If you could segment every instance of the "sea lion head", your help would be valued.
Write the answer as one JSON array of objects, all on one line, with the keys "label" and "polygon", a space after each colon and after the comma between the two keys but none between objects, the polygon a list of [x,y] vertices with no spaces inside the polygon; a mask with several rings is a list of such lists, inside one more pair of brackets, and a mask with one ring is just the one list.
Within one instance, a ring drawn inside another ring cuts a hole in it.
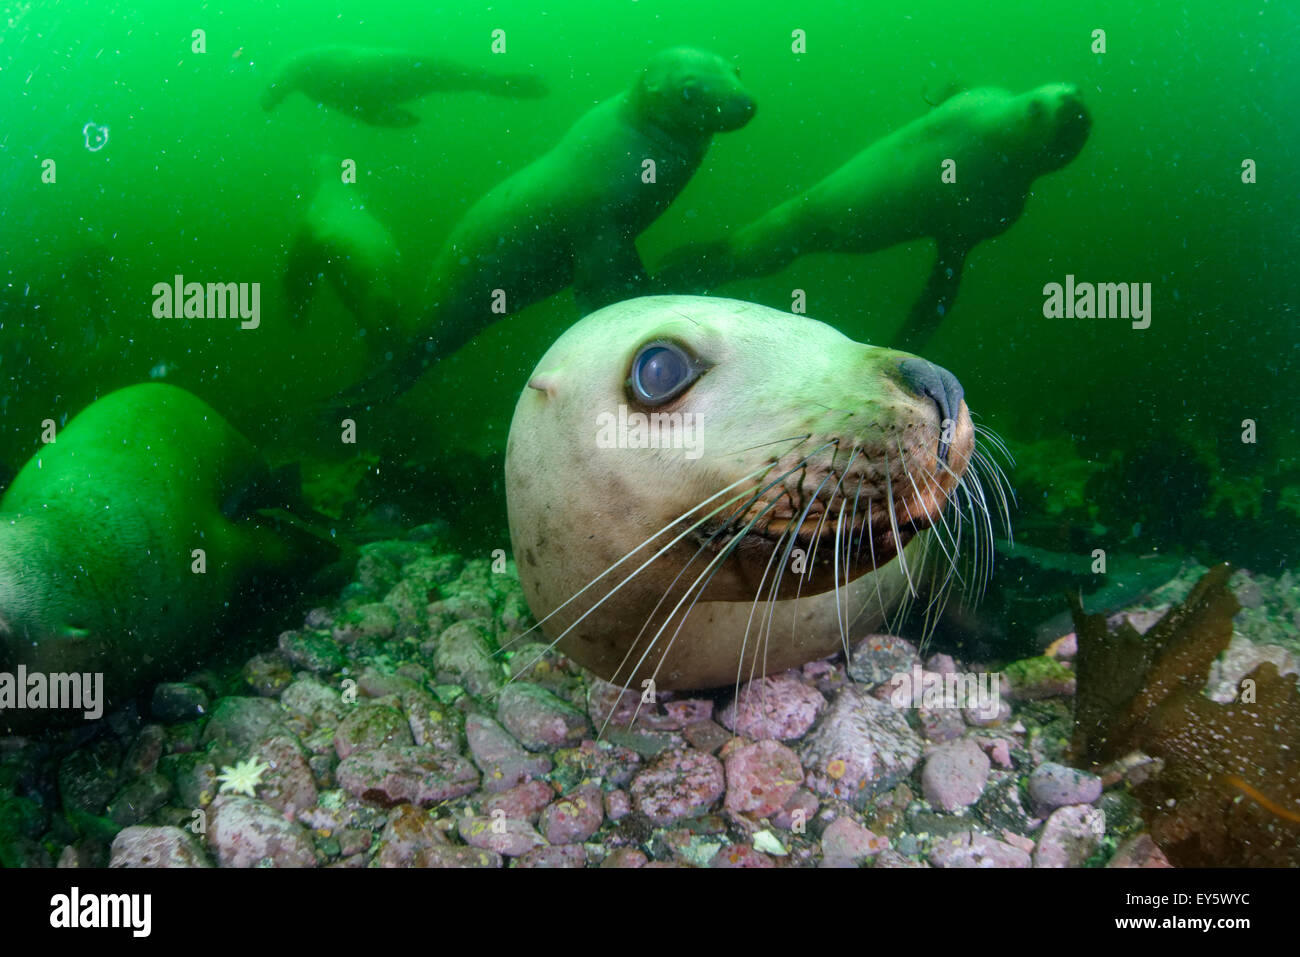
[{"label": "sea lion head", "polygon": [[1064,83],[1056,83],[1038,87],[1016,98],[1029,125],[1028,133],[1032,140],[1040,145],[1041,172],[1046,173],[1062,168],[1078,155],[1086,141],[1091,129],[1091,118],[1076,86]]},{"label": "sea lion head", "polygon": [[[507,498],[513,547],[525,595],[547,634],[577,661],[612,681],[629,649],[664,616],[731,602],[748,611],[759,597],[776,602],[840,590],[865,573],[889,565],[912,537],[938,523],[962,488],[976,438],[961,387],[951,374],[916,356],[855,342],[821,322],[734,300],[668,295],[626,301],[597,311],[570,328],[547,352],[517,404],[507,448]],[[664,687],[699,687],[698,677],[679,667]],[[769,650],[765,663],[772,671],[801,663]]]},{"label": "sea lion head", "polygon": [[738,67],[721,57],[703,50],[686,47],[677,47],[662,52],[653,57],[643,69],[634,86],[633,99],[640,114],[665,130],[706,134],[730,131],[743,127],[755,113],[755,101],[740,83]]}]

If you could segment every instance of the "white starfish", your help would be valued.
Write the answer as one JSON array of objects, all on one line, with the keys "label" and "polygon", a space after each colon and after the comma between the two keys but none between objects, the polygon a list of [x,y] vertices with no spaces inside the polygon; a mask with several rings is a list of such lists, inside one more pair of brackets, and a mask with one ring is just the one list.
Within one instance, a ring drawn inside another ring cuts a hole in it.
[{"label": "white starfish", "polygon": [[238,763],[232,767],[228,766],[221,769],[218,779],[221,783],[220,793],[229,791],[255,797],[255,790],[263,774],[271,766],[262,762],[255,757],[246,761]]}]

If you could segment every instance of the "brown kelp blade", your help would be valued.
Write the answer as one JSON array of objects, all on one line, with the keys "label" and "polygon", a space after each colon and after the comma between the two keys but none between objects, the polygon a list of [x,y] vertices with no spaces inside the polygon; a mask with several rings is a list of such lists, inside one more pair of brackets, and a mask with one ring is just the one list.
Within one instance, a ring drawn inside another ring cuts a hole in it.
[{"label": "brown kelp blade", "polygon": [[1072,749],[1077,761],[1094,765],[1139,750],[1160,759],[1160,772],[1135,789],[1154,839],[1175,866],[1300,866],[1300,747],[1300,696],[1293,676],[1279,676],[1274,665],[1264,663],[1242,681],[1235,701],[1221,705],[1202,694],[1212,663],[1230,643],[1238,604],[1227,583],[1233,569],[1225,563],[1205,574],[1182,604],[1172,609],[1143,636],[1126,622],[1110,633],[1103,615],[1085,615],[1076,600],[1073,610],[1079,642],[1076,720]]}]

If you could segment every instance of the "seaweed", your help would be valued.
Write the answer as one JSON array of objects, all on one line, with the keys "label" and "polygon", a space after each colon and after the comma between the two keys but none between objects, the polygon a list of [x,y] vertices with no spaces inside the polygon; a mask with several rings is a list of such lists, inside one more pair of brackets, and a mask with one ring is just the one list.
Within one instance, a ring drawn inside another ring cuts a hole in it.
[{"label": "seaweed", "polygon": [[1097,765],[1139,750],[1159,760],[1159,771],[1134,789],[1154,840],[1175,866],[1300,866],[1300,748],[1300,696],[1293,676],[1281,677],[1272,663],[1262,664],[1242,681],[1237,699],[1224,705],[1202,695],[1211,664],[1232,640],[1232,619],[1239,606],[1227,583],[1233,568],[1221,563],[1202,577],[1182,604],[1174,607],[1143,636],[1127,622],[1111,633],[1103,615],[1085,615],[1077,599],[1072,602],[1079,644],[1075,728],[1071,748],[1075,761]]}]

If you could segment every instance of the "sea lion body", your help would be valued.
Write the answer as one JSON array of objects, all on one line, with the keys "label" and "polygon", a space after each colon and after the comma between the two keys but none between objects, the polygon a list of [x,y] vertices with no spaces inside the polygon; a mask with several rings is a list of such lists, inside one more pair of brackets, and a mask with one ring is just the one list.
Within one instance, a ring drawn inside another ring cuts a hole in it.
[{"label": "sea lion body", "polygon": [[[955,385],[955,379],[916,357],[855,343],[825,324],[735,300],[672,296],[621,302],[588,316],[561,336],[542,359],[516,407],[507,447],[506,482],[512,545],[525,594],[545,633],[567,654],[606,679],[633,685],[652,677],[661,688],[701,688],[730,684],[753,673],[773,673],[834,652],[845,638],[869,632],[893,608],[921,568],[915,546],[899,561],[890,559],[938,516],[972,453],[974,432],[959,389],[948,394],[953,441],[939,467],[940,418],[935,401],[915,390],[916,371],[926,367]],[[602,430],[621,410],[640,410],[628,384],[642,351],[664,341],[691,353],[704,370],[686,392],[659,411],[699,417],[662,434],[658,448],[623,447],[601,440]],[[731,554],[722,557],[722,543],[752,519],[755,524]],[[682,429],[696,420],[702,445],[688,449]],[[807,575],[791,572],[794,547],[801,549]],[[836,526],[846,551],[836,560]]]},{"label": "sea lion body", "polygon": [[400,105],[433,92],[478,91],[506,97],[534,98],[546,95],[546,85],[537,77],[527,74],[499,74],[463,65],[446,59],[407,51],[341,45],[312,48],[294,55],[279,71],[263,95],[262,107],[269,112],[296,89],[313,101],[371,125],[394,127],[413,126],[420,119]]},{"label": "sea lion body", "polygon": [[399,306],[397,291],[400,252],[389,230],[371,213],[357,185],[344,183],[339,160],[323,155],[317,159],[318,188],[294,238],[286,265],[285,284],[292,317],[302,323],[320,278],[328,281],[360,327],[381,343],[398,327]]},{"label": "sea lion body", "polygon": [[[273,520],[252,510],[253,499],[268,483],[268,472],[250,444],[204,402],[174,386],[151,382],[108,394],[82,411],[22,468],[0,502],[0,670],[12,673],[21,664],[30,672],[103,672],[105,697],[112,703],[167,675],[180,677],[210,649],[219,622],[255,582],[308,565],[298,543],[275,529]],[[0,728],[23,719],[45,724],[71,719],[65,712],[0,712]],[[195,549],[204,550],[204,573],[194,572]]]},{"label": "sea lion body", "polygon": [[[938,256],[926,291],[917,305],[901,340],[910,347],[922,345],[955,297],[965,256],[977,243],[1004,233],[1020,218],[1034,180],[1072,161],[1086,139],[1091,123],[1074,86],[1055,83],[1016,96],[1001,89],[983,88],[954,95],[924,116],[876,142],[811,188],[773,209],[722,242],[687,249],[670,257],[656,284],[665,289],[709,288],[723,281],[767,275],[783,269],[799,256],[821,252],[866,254],[919,238],[934,237]],[[944,164],[953,160],[955,182],[943,182]]]},{"label": "sea lion body", "polygon": [[[741,85],[734,65],[710,53],[676,47],[655,56],[639,74],[631,89],[597,105],[577,121],[554,148],[498,185],[472,206],[452,231],[433,265],[425,303],[406,332],[411,343],[404,361],[380,371],[354,392],[369,395],[373,389],[400,393],[410,386],[433,360],[455,352],[499,316],[497,289],[505,296],[504,313],[513,313],[572,286],[583,313],[642,292],[646,277],[634,240],[666,210],[697,170],[715,133],[740,128],[752,117],[755,103]],[[648,160],[654,163],[654,182],[645,182]]]}]

